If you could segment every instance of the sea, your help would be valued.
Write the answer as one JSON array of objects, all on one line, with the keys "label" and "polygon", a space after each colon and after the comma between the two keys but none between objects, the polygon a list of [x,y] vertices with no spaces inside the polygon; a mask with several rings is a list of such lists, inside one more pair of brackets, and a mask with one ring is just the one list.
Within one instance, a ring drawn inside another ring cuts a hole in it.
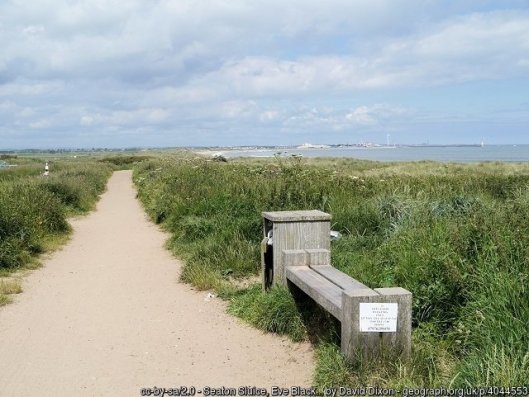
[{"label": "sea", "polygon": [[485,146],[420,146],[372,147],[346,147],[273,149],[224,150],[220,152],[227,158],[242,157],[272,157],[278,155],[285,157],[295,155],[306,157],[327,157],[350,158],[392,162],[415,161],[464,162],[462,163],[485,162],[529,162],[529,145],[487,145]]}]

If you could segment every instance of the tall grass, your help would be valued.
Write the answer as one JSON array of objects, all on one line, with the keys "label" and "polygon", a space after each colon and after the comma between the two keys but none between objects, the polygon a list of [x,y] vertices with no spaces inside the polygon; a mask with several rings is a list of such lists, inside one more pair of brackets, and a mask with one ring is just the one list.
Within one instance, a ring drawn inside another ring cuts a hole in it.
[{"label": "tall grass", "polygon": [[109,164],[113,166],[118,169],[130,169],[133,165],[138,163],[152,158],[151,156],[137,155],[115,155],[111,156],[107,156],[102,158],[97,161],[99,162]]},{"label": "tall grass", "polygon": [[229,312],[240,317],[256,326],[258,328],[266,331],[290,335],[293,340],[300,341],[304,339],[306,335],[306,331],[300,314],[288,290],[284,287],[273,287],[268,294],[263,294],[259,284],[251,286],[247,291],[233,296],[229,308]]},{"label": "tall grass", "polygon": [[67,234],[70,229],[66,219],[68,215],[83,213],[91,209],[100,193],[104,190],[106,181],[110,173],[110,167],[101,164],[84,162],[80,163],[66,162],[53,164],[50,176],[46,177],[41,175],[42,167],[41,163],[31,162],[11,169],[0,171],[0,271],[4,272],[12,270],[32,262],[36,255],[44,251],[46,243],[50,238]]},{"label": "tall grass", "polygon": [[22,286],[20,280],[14,279],[4,280],[0,279],[0,306],[6,305],[11,302],[11,298],[9,295],[22,293]]},{"label": "tall grass", "polygon": [[[319,209],[333,215],[333,229],[341,231],[344,237],[332,245],[332,264],[371,287],[401,286],[413,292],[414,353],[410,362],[355,366],[342,360],[326,334],[320,338],[328,343],[320,352],[316,383],[322,386],[346,379],[352,384],[366,382],[387,386],[413,385],[419,387],[451,384],[455,386],[494,384],[516,385],[529,378],[528,356],[529,352],[529,292],[526,286],[529,275],[529,166],[512,164],[488,163],[474,165],[444,164],[429,162],[391,164],[349,160],[325,161],[306,161],[299,158],[220,163],[188,158],[169,158],[143,162],[136,167],[135,176],[140,198],[151,217],[172,232],[169,247],[186,261],[182,278],[200,288],[224,288],[230,280],[259,274],[259,242],[262,237],[261,211]],[[298,338],[309,330],[306,324],[298,323],[299,312],[293,310],[281,291],[265,297],[254,287],[225,294],[231,301],[231,311],[261,328],[278,332],[286,332]],[[284,307],[279,317],[277,307]],[[289,324],[299,324],[286,331]]]}]

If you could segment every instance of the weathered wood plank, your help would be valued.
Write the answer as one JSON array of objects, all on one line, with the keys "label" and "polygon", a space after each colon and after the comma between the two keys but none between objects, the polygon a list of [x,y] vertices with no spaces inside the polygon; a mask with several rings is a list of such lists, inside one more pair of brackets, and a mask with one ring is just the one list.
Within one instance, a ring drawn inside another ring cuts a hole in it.
[{"label": "weathered wood plank", "polygon": [[330,281],[338,286],[342,289],[346,290],[351,289],[368,289],[370,288],[358,281],[330,265],[311,265],[310,268]]},{"label": "weathered wood plank", "polygon": [[307,266],[307,252],[304,250],[283,250],[282,261],[285,267],[292,266]]},{"label": "weathered wood plank", "polygon": [[307,249],[305,250],[307,254],[308,258],[308,265],[330,265],[331,261],[331,257],[330,250],[318,248],[314,249]]},{"label": "weathered wood plank", "polygon": [[396,287],[391,288],[375,288],[374,291],[380,294],[386,302],[394,302],[398,304],[397,333],[386,333],[382,334],[382,342],[384,349],[391,350],[395,353],[405,358],[409,358],[411,353],[411,341],[412,319],[412,293],[404,288]]},{"label": "weathered wood plank", "polygon": [[351,290],[343,290],[343,320],[341,323],[341,351],[349,358],[353,359],[374,357],[378,355],[380,351],[381,338],[380,333],[374,332],[360,332],[360,303],[368,303],[381,302],[381,296],[373,290],[369,289],[355,289]]},{"label": "weathered wood plank", "polygon": [[331,215],[318,210],[303,210],[301,211],[287,211],[265,212],[262,213],[263,218],[267,219],[273,222],[291,222],[324,221],[328,221],[331,219]]},{"label": "weathered wood plank", "polygon": [[274,280],[274,284],[281,284],[286,285],[285,266],[282,255],[284,250],[319,249],[330,250],[330,240],[329,236],[330,230],[330,221],[311,221],[307,222],[273,222],[273,246]]},{"label": "weathered wood plank", "polygon": [[287,278],[329,312],[340,321],[342,321],[342,289],[337,286],[307,267],[303,266],[293,266],[288,268],[287,266],[286,273]]}]

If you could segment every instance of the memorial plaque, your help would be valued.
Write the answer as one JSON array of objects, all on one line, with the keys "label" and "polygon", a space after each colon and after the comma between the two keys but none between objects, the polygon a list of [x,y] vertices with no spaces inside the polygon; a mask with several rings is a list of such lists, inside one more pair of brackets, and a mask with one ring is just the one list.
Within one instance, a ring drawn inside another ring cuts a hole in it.
[{"label": "memorial plaque", "polygon": [[398,307],[398,303],[359,303],[359,324],[360,332],[396,332],[397,328]]}]

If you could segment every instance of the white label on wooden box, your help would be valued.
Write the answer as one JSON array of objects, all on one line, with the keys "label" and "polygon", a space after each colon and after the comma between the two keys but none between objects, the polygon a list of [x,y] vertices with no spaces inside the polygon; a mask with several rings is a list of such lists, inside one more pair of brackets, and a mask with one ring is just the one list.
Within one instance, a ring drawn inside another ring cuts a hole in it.
[{"label": "white label on wooden box", "polygon": [[397,328],[398,307],[398,303],[360,303],[359,312],[359,318],[360,332],[396,332]]}]

